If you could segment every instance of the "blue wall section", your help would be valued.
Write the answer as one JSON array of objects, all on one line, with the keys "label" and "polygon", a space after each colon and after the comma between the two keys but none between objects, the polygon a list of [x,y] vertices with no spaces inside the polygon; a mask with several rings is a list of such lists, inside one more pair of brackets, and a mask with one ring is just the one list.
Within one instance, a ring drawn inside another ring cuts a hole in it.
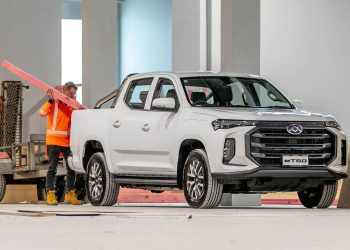
[{"label": "blue wall section", "polygon": [[171,65],[172,49],[172,0],[125,0],[119,4],[120,32],[120,79],[131,73],[140,73],[150,71],[170,71],[172,67]]},{"label": "blue wall section", "polygon": [[69,0],[62,0],[62,19],[74,19],[81,20],[82,18],[82,2],[78,0],[73,0],[75,1]]}]

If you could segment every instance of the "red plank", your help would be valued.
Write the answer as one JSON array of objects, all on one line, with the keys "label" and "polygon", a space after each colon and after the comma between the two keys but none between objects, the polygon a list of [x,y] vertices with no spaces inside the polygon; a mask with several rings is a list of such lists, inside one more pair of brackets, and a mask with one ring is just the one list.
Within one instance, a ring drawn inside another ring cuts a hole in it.
[{"label": "red plank", "polygon": [[[149,191],[137,189],[122,188],[119,193],[118,200],[119,203],[186,203],[185,196],[184,198],[183,192],[179,191],[167,191],[160,194],[153,193]],[[262,204],[267,205],[301,205],[299,199],[283,198],[262,198]],[[335,200],[333,205],[337,205],[338,200]]]},{"label": "red plank", "polygon": [[16,75],[30,84],[35,87],[38,88],[47,94],[49,94],[54,97],[54,98],[59,100],[76,110],[83,109],[87,109],[86,107],[82,105],[78,102],[71,98],[65,95],[61,92],[52,87],[46,83],[33,76],[21,69],[16,66],[5,60],[1,63],[1,66],[10,72]]}]

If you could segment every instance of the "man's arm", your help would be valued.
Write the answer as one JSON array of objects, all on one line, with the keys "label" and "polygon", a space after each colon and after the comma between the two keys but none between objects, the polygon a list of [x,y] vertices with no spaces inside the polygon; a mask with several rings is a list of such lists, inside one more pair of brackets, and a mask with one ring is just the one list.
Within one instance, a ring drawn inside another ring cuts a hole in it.
[{"label": "man's arm", "polygon": [[42,117],[44,117],[48,115],[50,111],[51,106],[54,100],[53,99],[49,99],[46,103],[43,104],[39,111],[39,115]]}]

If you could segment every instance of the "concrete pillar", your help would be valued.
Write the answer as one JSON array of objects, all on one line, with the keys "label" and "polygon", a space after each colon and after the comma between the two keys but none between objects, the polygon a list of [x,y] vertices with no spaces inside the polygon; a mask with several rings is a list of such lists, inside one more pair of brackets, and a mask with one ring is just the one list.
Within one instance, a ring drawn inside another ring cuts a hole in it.
[{"label": "concrete pillar", "polygon": [[116,55],[117,47],[117,27],[118,23],[117,12],[117,0],[83,0],[82,5],[83,47],[83,63],[82,68],[83,74],[82,78],[83,86],[83,104],[89,107],[93,107],[97,100],[111,92],[116,88],[117,66],[117,59]]},{"label": "concrete pillar", "polygon": [[[260,0],[173,0],[173,71],[220,71],[237,72],[259,74],[260,68]],[[224,205],[244,206],[261,205],[260,195],[251,194],[247,195],[237,195],[225,194],[223,200]]]},{"label": "concrete pillar", "polygon": [[173,71],[192,71],[207,70],[207,0],[173,0],[173,4],[172,8],[173,14],[173,29],[172,34],[173,48],[172,63]]},{"label": "concrete pillar", "polygon": [[[259,74],[260,70],[260,0],[210,0],[208,3],[209,12],[208,19],[209,19],[208,32],[210,35],[208,39],[208,68],[213,71],[233,72]],[[257,194],[224,194],[222,205],[227,206],[261,206],[261,195]]]},{"label": "concrete pillar", "polygon": [[211,33],[210,42],[211,58],[209,66],[211,70],[218,71],[224,71],[246,73],[259,74],[260,70],[260,0],[210,0],[211,17],[210,27]]},{"label": "concrete pillar", "polygon": [[[41,79],[51,85],[56,85],[61,84],[61,0],[25,0],[0,0],[0,61],[6,59]],[[45,95],[40,91],[33,87],[28,90],[24,90],[23,117],[23,141],[29,140],[29,134],[36,133],[45,133],[46,124],[46,120],[39,117],[37,113],[40,106],[46,99]],[[9,80],[21,80],[0,67],[0,81]]]}]

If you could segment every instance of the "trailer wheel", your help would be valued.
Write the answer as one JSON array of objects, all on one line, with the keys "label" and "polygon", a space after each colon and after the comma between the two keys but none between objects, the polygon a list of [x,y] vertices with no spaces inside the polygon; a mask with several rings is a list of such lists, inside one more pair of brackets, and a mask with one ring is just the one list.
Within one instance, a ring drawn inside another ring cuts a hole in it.
[{"label": "trailer wheel", "polygon": [[6,179],[4,175],[2,174],[0,174],[0,200],[1,202],[5,194],[6,188]]},{"label": "trailer wheel", "polygon": [[108,169],[104,153],[99,152],[92,155],[88,163],[87,167],[86,190],[88,198],[90,202],[93,206],[112,206],[117,202],[117,198],[119,193],[119,184],[113,181],[113,174],[110,173]]}]

